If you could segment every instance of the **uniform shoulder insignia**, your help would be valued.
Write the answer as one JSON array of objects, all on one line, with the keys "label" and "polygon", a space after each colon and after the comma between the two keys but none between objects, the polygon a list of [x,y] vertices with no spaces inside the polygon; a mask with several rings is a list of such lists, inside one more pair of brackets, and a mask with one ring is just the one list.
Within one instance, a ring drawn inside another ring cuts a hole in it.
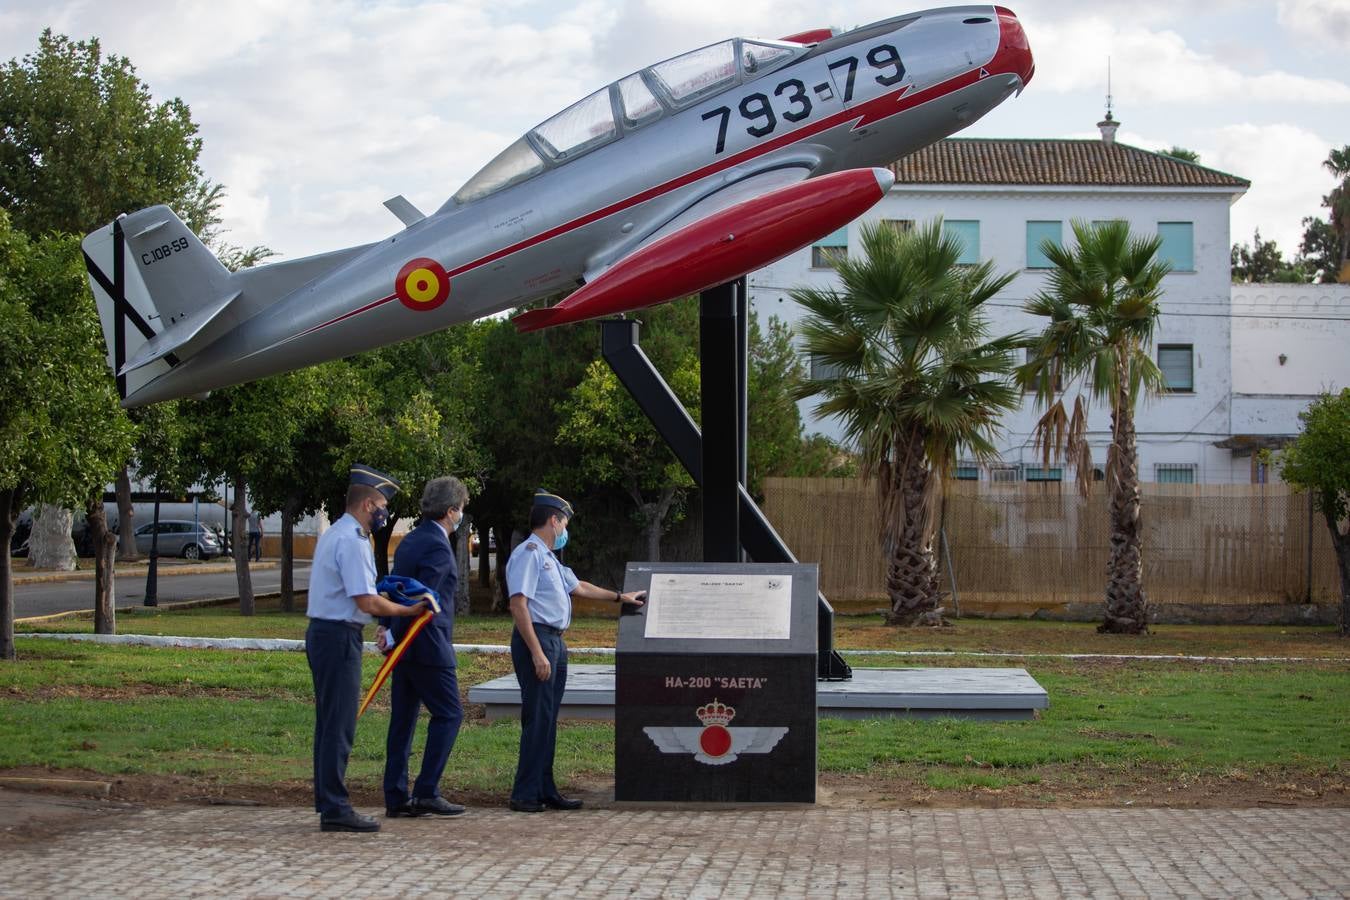
[{"label": "uniform shoulder insignia", "polygon": [[538,548],[532,543],[527,543],[526,546],[529,551],[534,551]]}]

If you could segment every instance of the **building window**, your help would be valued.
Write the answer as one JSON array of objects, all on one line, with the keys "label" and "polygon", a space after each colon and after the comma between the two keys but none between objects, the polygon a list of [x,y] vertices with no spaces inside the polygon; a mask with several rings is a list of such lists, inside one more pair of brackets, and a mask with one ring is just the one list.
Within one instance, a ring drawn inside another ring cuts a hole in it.
[{"label": "building window", "polygon": [[1160,222],[1157,227],[1159,236],[1163,240],[1157,255],[1158,260],[1171,263],[1173,271],[1186,272],[1194,272],[1193,222]]},{"label": "building window", "polygon": [[953,479],[963,481],[979,481],[979,466],[974,463],[958,463],[953,470]]},{"label": "building window", "polygon": [[1023,466],[1023,479],[1028,482],[1059,482],[1063,480],[1063,469],[1059,467],[1044,467],[1032,464]]},{"label": "building window", "polygon": [[1013,466],[994,466],[990,468],[990,481],[994,483],[1014,483],[1018,481],[1018,469]]},{"label": "building window", "polygon": [[828,380],[840,377],[842,373],[840,367],[812,357],[809,360],[809,371],[811,380]]},{"label": "building window", "polygon": [[[1055,392],[1063,392],[1062,372],[1058,372],[1054,387]],[[1033,356],[1033,352],[1032,348],[1024,348],[1024,362],[1031,362]],[[1038,386],[1024,386],[1024,393],[1033,394],[1038,392]]]},{"label": "building window", "polygon": [[944,236],[955,237],[961,243],[962,249],[957,263],[963,265],[975,265],[979,263],[980,247],[980,222],[973,220],[945,220],[943,224]]},{"label": "building window", "polygon": [[835,268],[837,261],[847,257],[847,226],[817,241],[812,247],[811,267],[816,269]]},{"label": "building window", "polygon": [[915,221],[911,219],[881,219],[881,225],[888,227],[899,233],[907,233],[912,231],[915,225]]},{"label": "building window", "polygon": [[1026,260],[1028,269],[1053,269],[1053,265],[1041,250],[1042,243],[1047,239],[1058,245],[1062,243],[1062,221],[1026,221]]},{"label": "building window", "polygon": [[1192,484],[1196,483],[1196,464],[1155,464],[1155,481],[1159,483]]},{"label": "building window", "polygon": [[1170,392],[1190,393],[1194,391],[1193,370],[1193,344],[1165,344],[1158,347],[1158,366],[1162,373],[1165,385],[1164,390]]}]

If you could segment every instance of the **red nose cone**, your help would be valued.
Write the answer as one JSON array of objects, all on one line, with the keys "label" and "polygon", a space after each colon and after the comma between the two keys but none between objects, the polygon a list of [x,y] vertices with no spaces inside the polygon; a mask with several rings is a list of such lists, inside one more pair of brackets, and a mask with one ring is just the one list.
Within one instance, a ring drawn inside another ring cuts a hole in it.
[{"label": "red nose cone", "polygon": [[1034,75],[1035,63],[1024,31],[1016,15],[1005,7],[995,7],[1000,22],[1000,46],[990,66],[991,71],[1015,73],[1021,78],[1024,88]]}]

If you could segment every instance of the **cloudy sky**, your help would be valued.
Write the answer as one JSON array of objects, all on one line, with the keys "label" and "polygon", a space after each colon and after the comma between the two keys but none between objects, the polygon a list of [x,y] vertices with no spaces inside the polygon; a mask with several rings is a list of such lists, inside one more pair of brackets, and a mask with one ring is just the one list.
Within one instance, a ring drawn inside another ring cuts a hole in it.
[{"label": "cloudy sky", "polygon": [[[920,8],[926,4],[787,0],[451,0],[183,0],[150,4],[120,0],[0,0],[0,60],[31,53],[44,26],[74,38],[98,37],[107,52],[128,56],[158,99],[181,96],[202,128],[205,173],[229,189],[224,211],[231,243],[264,244],[289,258],[383,238],[401,227],[381,202],[400,192],[425,211],[433,210],[495,153],[533,125],[599,86],[653,62],[732,35],[776,37],[819,26],[853,27]],[[1298,243],[1302,216],[1324,214],[1319,201],[1334,183],[1321,164],[1331,147],[1350,143],[1350,0],[1135,0],[1129,3],[1084,3],[1077,0],[1005,0],[1024,22],[1038,65],[1029,89],[962,133],[970,137],[1093,138],[1104,108],[1108,56],[1120,140],[1149,150],[1179,145],[1198,151],[1202,163],[1252,180],[1253,187],[1232,209],[1233,238],[1246,241],[1256,226],[1291,256]]]}]

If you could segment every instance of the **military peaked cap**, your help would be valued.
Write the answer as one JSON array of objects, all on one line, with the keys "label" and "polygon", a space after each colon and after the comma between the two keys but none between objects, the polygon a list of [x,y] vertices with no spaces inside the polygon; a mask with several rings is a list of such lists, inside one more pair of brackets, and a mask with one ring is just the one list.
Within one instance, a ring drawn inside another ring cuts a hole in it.
[{"label": "military peaked cap", "polygon": [[350,468],[349,479],[350,483],[366,485],[376,488],[388,500],[392,500],[394,496],[400,489],[400,484],[392,477],[378,470],[363,464],[355,464]]},{"label": "military peaked cap", "polygon": [[535,492],[532,505],[536,507],[549,507],[559,509],[565,517],[571,518],[574,516],[573,508],[567,501],[543,488],[539,488]]}]

